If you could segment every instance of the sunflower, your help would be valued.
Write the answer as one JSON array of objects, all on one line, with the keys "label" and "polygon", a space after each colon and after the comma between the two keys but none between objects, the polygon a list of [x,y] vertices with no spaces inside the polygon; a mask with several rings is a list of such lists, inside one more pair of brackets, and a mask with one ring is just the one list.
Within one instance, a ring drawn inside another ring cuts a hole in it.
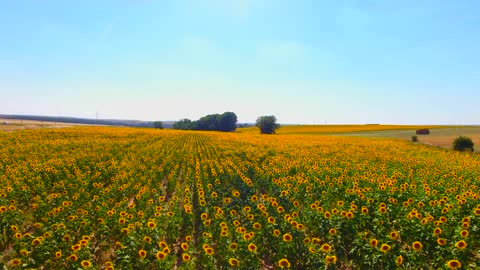
[{"label": "sunflower", "polygon": [[251,233],[244,233],[243,235],[243,239],[247,241],[248,241],[253,238],[254,235],[252,231]]},{"label": "sunflower", "polygon": [[291,266],[290,262],[288,260],[284,258],[284,259],[279,260],[278,264],[280,268],[290,268]]},{"label": "sunflower", "polygon": [[146,242],[149,243],[151,243],[152,240],[151,237],[146,236],[142,239]]},{"label": "sunflower", "polygon": [[460,233],[461,237],[465,238],[469,236],[469,232],[466,230],[462,230]]},{"label": "sunflower", "polygon": [[329,256],[327,255],[325,260],[327,265],[331,264],[335,264],[337,260],[337,257],[335,255],[331,256]]},{"label": "sunflower", "polygon": [[422,250],[423,246],[421,242],[417,241],[415,241],[414,243],[413,241],[412,247],[414,250],[418,252],[418,251]]},{"label": "sunflower", "polygon": [[291,242],[293,238],[291,234],[287,233],[283,235],[283,241],[286,242]]},{"label": "sunflower", "polygon": [[230,265],[234,267],[238,267],[240,263],[238,259],[234,258],[230,258],[228,261]]},{"label": "sunflower", "polygon": [[147,253],[145,250],[141,249],[141,251],[140,249],[138,253],[140,257],[141,259],[142,257],[142,259],[146,257]]},{"label": "sunflower", "polygon": [[376,248],[378,244],[378,240],[376,239],[371,239],[370,241],[370,245],[371,247]]},{"label": "sunflower", "polygon": [[21,259],[17,258],[16,258],[12,260],[11,259],[10,264],[13,266],[19,266],[21,263]]},{"label": "sunflower", "polygon": [[56,253],[55,251],[55,258],[57,258],[57,259],[61,257],[62,257],[62,252],[61,251],[57,251]]},{"label": "sunflower", "polygon": [[404,260],[402,255],[399,255],[396,259],[396,261],[395,261],[398,266],[402,265]]},{"label": "sunflower", "polygon": [[385,253],[389,251],[391,248],[392,247],[387,244],[382,244],[380,248],[381,251]]},{"label": "sunflower", "polygon": [[232,243],[229,245],[229,249],[232,250],[236,250],[238,248],[238,244],[236,243]]},{"label": "sunflower", "polygon": [[399,237],[399,233],[397,231],[393,231],[389,233],[390,238],[393,240],[397,240]]},{"label": "sunflower", "polygon": [[441,228],[438,227],[434,229],[434,235],[437,236],[441,234],[442,232]]},{"label": "sunflower", "polygon": [[157,260],[163,260],[165,259],[167,255],[161,251],[160,251],[156,253],[156,256]]},{"label": "sunflower", "polygon": [[75,254],[73,254],[69,256],[68,259],[72,261],[77,261],[78,260],[78,256]]},{"label": "sunflower", "polygon": [[327,253],[331,251],[331,246],[328,244],[323,244],[321,247],[321,251]]},{"label": "sunflower", "polygon": [[251,243],[248,245],[248,250],[251,252],[256,252],[257,250],[257,248],[255,244]]},{"label": "sunflower", "polygon": [[81,245],[80,244],[76,244],[72,246],[71,245],[71,249],[76,252],[77,251],[81,249]]},{"label": "sunflower", "polygon": [[205,248],[204,250],[207,255],[213,255],[214,253],[214,252],[213,248],[209,247]]},{"label": "sunflower", "polygon": [[182,250],[186,251],[188,248],[188,244],[185,242],[181,244],[181,246]]},{"label": "sunflower", "polygon": [[462,266],[460,262],[461,261],[455,260],[451,260],[447,262],[447,264],[448,268],[453,269],[461,268]]},{"label": "sunflower", "polygon": [[91,262],[87,260],[83,260],[82,262],[81,260],[81,266],[85,268],[91,267],[92,265],[92,263]]},{"label": "sunflower", "polygon": [[183,255],[182,253],[182,260],[185,262],[190,260],[191,259],[190,255],[184,253]]},{"label": "sunflower", "polygon": [[468,245],[464,240],[461,240],[459,241],[454,245],[458,248],[461,249],[465,249]]},{"label": "sunflower", "polygon": [[147,223],[147,225],[150,229],[154,229],[156,226],[156,224],[154,222],[150,221]]},{"label": "sunflower", "polygon": [[42,241],[42,239],[38,237],[36,238],[32,241],[32,244],[33,246],[40,245]]},{"label": "sunflower", "polygon": [[437,242],[440,246],[446,245],[446,243],[447,243],[445,239],[441,238],[439,238],[438,237]]},{"label": "sunflower", "polygon": [[329,230],[329,234],[334,235],[336,234],[336,229],[333,228]]}]

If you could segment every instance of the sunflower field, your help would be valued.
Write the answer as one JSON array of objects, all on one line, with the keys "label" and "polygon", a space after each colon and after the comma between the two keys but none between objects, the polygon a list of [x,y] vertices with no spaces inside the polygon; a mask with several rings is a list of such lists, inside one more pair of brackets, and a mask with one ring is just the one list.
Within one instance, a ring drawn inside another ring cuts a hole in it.
[{"label": "sunflower field", "polygon": [[416,269],[480,268],[480,157],[476,154],[455,152],[414,144],[402,140],[327,136],[266,135],[99,127],[82,127],[53,130],[37,130],[0,133],[0,268],[7,269]]}]

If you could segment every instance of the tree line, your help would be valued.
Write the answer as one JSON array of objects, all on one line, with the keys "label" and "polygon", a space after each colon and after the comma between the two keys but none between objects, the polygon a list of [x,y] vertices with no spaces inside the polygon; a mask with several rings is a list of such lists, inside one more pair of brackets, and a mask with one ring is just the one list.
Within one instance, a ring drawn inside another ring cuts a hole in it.
[{"label": "tree line", "polygon": [[[237,117],[235,113],[231,112],[225,112],[222,114],[213,114],[207,115],[202,117],[198,120],[193,121],[189,119],[182,119],[174,123],[173,126],[174,129],[183,130],[196,130],[215,131],[232,132],[236,130],[237,126]],[[272,115],[268,116],[262,116],[257,118],[255,127],[256,126],[260,129],[260,133],[265,134],[274,134],[276,130],[280,127],[275,116]]]},{"label": "tree line", "polygon": [[199,120],[193,121],[189,119],[183,119],[174,123],[173,128],[183,130],[195,130],[216,131],[231,132],[236,130],[237,121],[237,117],[235,113],[231,112],[225,112],[222,114],[212,114],[201,117]]}]

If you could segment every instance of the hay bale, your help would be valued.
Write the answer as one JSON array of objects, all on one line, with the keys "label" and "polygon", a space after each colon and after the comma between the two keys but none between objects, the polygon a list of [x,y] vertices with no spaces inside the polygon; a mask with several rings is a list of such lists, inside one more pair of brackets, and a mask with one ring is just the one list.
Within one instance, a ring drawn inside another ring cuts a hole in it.
[{"label": "hay bale", "polygon": [[430,130],[428,129],[418,129],[417,131],[416,129],[416,134],[419,135],[426,135],[430,134]]}]

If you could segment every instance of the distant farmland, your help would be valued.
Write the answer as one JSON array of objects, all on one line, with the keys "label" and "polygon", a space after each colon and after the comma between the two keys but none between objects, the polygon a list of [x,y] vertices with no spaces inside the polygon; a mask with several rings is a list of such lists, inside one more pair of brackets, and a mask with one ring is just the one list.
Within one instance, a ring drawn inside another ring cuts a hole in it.
[{"label": "distant farmland", "polygon": [[[286,125],[277,130],[278,135],[324,135],[347,136],[370,137],[389,138],[393,138],[411,140],[411,136],[416,135],[415,132],[418,129],[427,128],[431,131],[429,135],[418,135],[419,142],[429,145],[438,146],[446,148],[452,148],[452,143],[455,138],[459,136],[469,136],[474,142],[476,151],[480,151],[480,126],[442,126],[394,125],[308,125]],[[257,127],[249,127],[247,128],[239,128],[237,132],[244,133],[260,133]]]}]

